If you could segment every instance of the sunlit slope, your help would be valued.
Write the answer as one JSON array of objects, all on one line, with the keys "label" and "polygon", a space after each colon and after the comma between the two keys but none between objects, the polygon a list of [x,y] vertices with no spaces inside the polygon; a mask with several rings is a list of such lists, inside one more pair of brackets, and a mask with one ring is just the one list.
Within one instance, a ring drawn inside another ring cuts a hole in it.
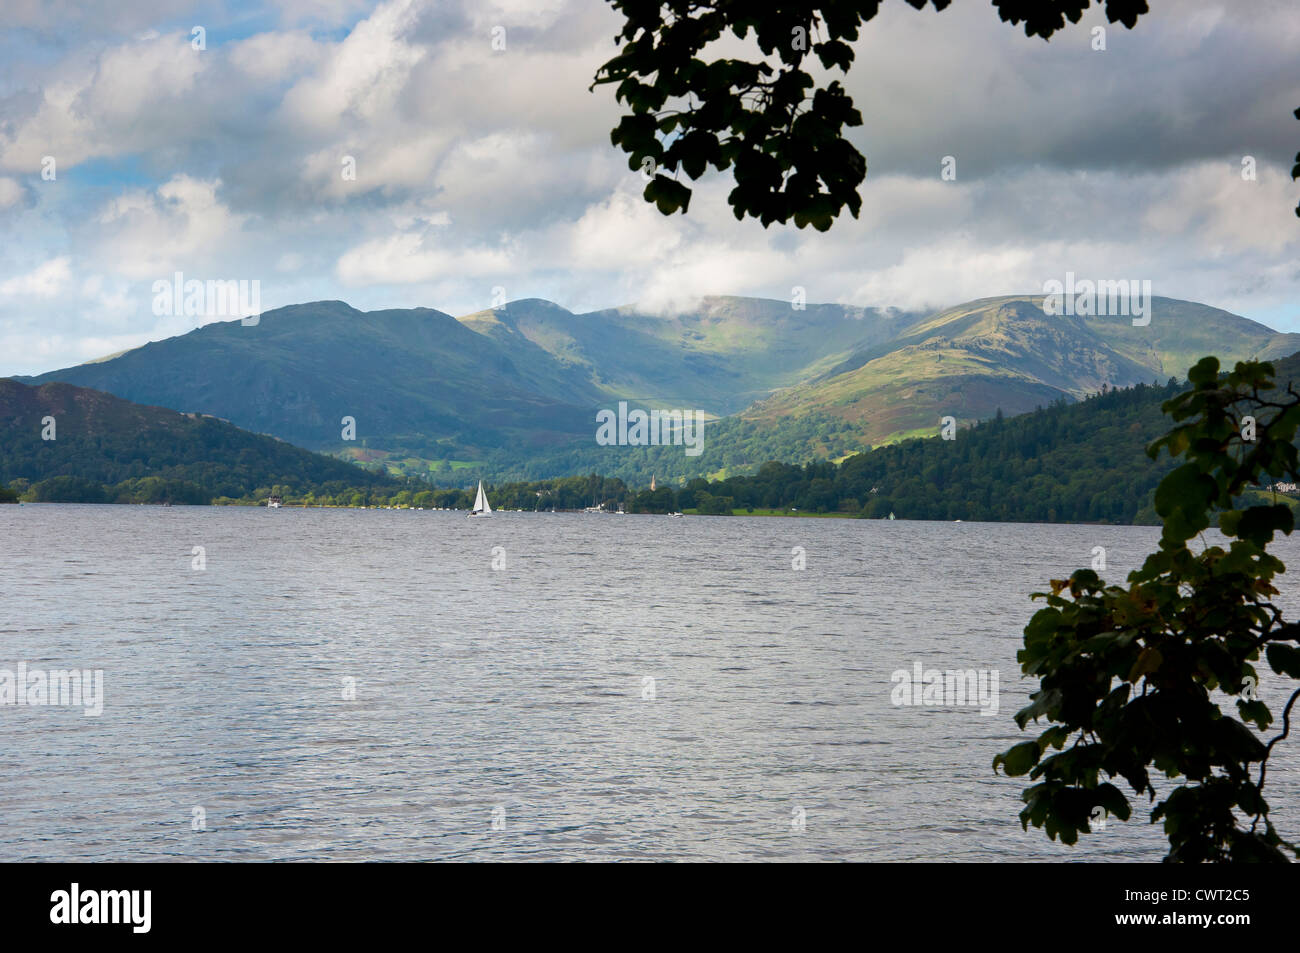
[{"label": "sunlit slope", "polygon": [[963,422],[990,418],[1000,409],[1007,415],[1023,413],[1060,398],[1077,399],[1103,389],[1180,376],[1203,355],[1213,353],[1228,361],[1252,357],[1272,357],[1296,349],[1300,336],[1279,333],[1246,318],[1203,305],[1163,298],[1154,298],[1149,325],[1135,327],[1130,316],[1089,317],[1045,314],[1041,297],[1011,296],[979,300],[943,310],[906,328],[892,341],[860,350],[817,379],[793,387],[747,410],[745,415],[772,423],[811,412],[828,413],[852,423],[863,440],[876,443],[936,430],[946,415]]},{"label": "sunlit slope", "polygon": [[566,365],[585,368],[593,382],[606,393],[659,406],[687,406],[718,415],[735,412],[777,390],[823,373],[852,353],[888,340],[918,315],[903,312],[829,304],[810,304],[798,309],[790,301],[724,296],[700,298],[685,306],[651,311],[633,306],[576,314],[541,299],[528,299],[460,318],[461,322],[522,356],[537,347]]}]

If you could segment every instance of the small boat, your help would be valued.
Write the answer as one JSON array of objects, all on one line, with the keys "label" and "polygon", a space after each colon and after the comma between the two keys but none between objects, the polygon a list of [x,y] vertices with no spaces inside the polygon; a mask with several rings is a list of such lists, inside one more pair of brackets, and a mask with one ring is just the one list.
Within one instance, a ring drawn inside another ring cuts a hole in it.
[{"label": "small boat", "polygon": [[682,517],[685,515],[680,512],[672,512],[668,515],[671,517]]},{"label": "small boat", "polygon": [[266,504],[268,508],[280,508],[282,504],[282,498],[275,496],[271,496],[268,500]]},{"label": "small boat", "polygon": [[480,479],[478,487],[477,493],[473,508],[469,516],[486,516],[491,515],[492,511],[484,490],[482,481]]}]

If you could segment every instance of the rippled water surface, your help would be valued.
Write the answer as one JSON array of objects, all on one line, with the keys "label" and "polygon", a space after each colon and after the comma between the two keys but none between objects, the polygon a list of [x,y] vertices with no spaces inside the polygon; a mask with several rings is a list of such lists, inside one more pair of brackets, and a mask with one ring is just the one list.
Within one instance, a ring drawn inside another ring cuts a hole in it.
[{"label": "rippled water surface", "polygon": [[[1011,719],[1031,691],[1014,661],[1033,590],[1091,560],[1092,547],[1105,546],[1109,577],[1119,581],[1157,541],[1154,528],[839,520],[498,513],[484,521],[444,512],[29,505],[0,507],[0,666],[104,669],[105,709],[97,719],[72,708],[0,707],[7,769],[0,783],[0,839],[6,860],[544,860],[962,860],[1160,859],[1165,841],[1158,828],[1115,821],[1071,850],[1019,827],[1021,780],[992,774],[991,757],[1023,736]],[[920,662],[926,667],[998,670],[1000,712],[989,718],[974,707],[893,706],[891,673]],[[1284,831],[1300,831],[1295,751],[1281,751],[1268,776],[1277,821]],[[1300,546],[1288,540],[1277,552],[1300,568]],[[206,571],[191,569],[193,546],[205,548]],[[792,570],[793,548],[803,547],[807,569]],[[207,830],[192,831],[195,807],[203,808]],[[344,679],[355,679],[356,700],[344,700]],[[1300,604],[1284,576],[1284,603]]]}]

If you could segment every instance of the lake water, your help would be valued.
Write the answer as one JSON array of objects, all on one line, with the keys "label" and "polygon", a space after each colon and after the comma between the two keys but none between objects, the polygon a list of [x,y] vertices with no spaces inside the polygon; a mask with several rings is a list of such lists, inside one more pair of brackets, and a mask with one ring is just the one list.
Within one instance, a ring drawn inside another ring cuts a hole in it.
[{"label": "lake water", "polygon": [[[1012,718],[1032,690],[1014,662],[1033,592],[1106,550],[1109,578],[1119,581],[1156,544],[1155,528],[838,520],[497,513],[484,521],[444,512],[33,505],[0,507],[0,667],[103,669],[104,709],[98,718],[71,707],[0,707],[7,767],[0,785],[0,840],[5,860],[959,860],[1159,860],[1166,842],[1135,801],[1136,824],[1116,822],[1070,849],[1018,824],[1020,780],[991,773],[992,755],[1023,739]],[[924,668],[997,670],[1000,708],[894,706],[892,672]],[[1269,793],[1282,831],[1300,834],[1295,746],[1282,742],[1269,770]],[[1300,545],[1287,540],[1277,552],[1300,566]],[[1284,601],[1294,613],[1300,592],[1283,577]],[[194,570],[193,547],[203,547],[206,569]],[[801,546],[806,569],[791,568]]]}]

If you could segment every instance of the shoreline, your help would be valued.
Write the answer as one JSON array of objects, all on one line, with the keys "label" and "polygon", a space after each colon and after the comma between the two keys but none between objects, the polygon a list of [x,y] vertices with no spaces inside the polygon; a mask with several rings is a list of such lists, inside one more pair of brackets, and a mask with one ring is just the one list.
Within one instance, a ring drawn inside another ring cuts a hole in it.
[{"label": "shoreline", "polygon": [[[774,510],[736,511],[730,513],[702,514],[693,509],[682,510],[682,516],[733,518],[795,518],[860,520],[874,522],[892,522],[886,518],[862,516],[858,514],[842,513],[791,512]],[[1112,523],[1089,521],[1069,521],[1047,522],[1035,520],[943,520],[896,518],[893,522],[957,524],[1084,526],[1111,527],[1145,526],[1159,528],[1160,523]],[[14,501],[17,506],[57,506],[61,505],[111,507],[198,508],[219,507],[268,509],[264,503],[250,503],[234,502],[197,504],[127,503],[95,503],[64,501]],[[313,509],[334,510],[380,510],[469,514],[469,509],[443,508],[421,508],[406,506],[358,506],[327,504],[285,504],[278,509],[295,510]],[[669,517],[668,513],[590,513],[577,509],[539,510],[519,510],[495,509],[494,514],[615,516],[616,515]]]}]

